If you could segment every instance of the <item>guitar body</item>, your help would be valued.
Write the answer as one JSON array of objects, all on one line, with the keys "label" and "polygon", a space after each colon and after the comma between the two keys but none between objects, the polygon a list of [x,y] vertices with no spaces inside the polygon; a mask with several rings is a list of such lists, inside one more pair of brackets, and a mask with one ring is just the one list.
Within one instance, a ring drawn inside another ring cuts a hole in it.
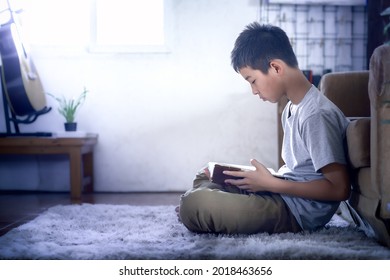
[{"label": "guitar body", "polygon": [[1,74],[5,92],[9,106],[14,113],[19,116],[31,115],[44,109],[46,105],[46,100],[44,91],[38,74],[32,61],[28,56],[21,39],[16,25],[13,21],[0,27],[0,52],[2,63],[2,72]]}]

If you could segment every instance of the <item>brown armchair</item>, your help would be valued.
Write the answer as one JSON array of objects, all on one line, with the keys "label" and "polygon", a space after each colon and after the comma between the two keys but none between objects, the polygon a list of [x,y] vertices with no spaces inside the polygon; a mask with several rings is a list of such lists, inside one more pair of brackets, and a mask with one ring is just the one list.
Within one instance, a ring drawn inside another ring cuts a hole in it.
[{"label": "brown armchair", "polygon": [[329,73],[323,76],[319,85],[320,90],[342,110],[352,121],[347,129],[346,141],[351,174],[352,192],[347,204],[353,215],[356,223],[368,234],[375,236],[380,243],[390,247],[390,86],[390,46],[383,45],[377,48],[370,59],[370,71],[364,71]]}]

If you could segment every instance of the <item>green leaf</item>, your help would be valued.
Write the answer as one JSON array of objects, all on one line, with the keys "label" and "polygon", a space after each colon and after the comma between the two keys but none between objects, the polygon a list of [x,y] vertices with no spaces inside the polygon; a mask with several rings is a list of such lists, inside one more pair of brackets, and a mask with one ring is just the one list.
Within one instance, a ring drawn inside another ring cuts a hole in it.
[{"label": "green leaf", "polygon": [[88,90],[84,86],[83,92],[79,95],[77,99],[71,99],[67,100],[63,95],[61,98],[54,95],[50,93],[46,93],[50,96],[55,99],[58,103],[58,112],[65,118],[66,122],[73,122],[75,121],[75,117],[77,110],[84,102],[85,101]]}]

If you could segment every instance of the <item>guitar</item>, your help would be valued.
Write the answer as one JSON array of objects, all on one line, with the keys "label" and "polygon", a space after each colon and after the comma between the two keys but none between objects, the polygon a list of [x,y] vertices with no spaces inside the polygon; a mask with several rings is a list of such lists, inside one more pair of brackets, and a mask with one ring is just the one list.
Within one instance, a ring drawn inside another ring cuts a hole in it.
[{"label": "guitar", "polygon": [[1,12],[7,12],[10,16],[10,20],[6,23],[0,26],[0,52],[2,65],[1,70],[1,77],[6,98],[10,108],[13,113],[18,116],[33,115],[39,115],[47,111],[45,94],[38,74],[32,60],[30,58],[23,44],[19,25],[8,2],[8,9]]}]

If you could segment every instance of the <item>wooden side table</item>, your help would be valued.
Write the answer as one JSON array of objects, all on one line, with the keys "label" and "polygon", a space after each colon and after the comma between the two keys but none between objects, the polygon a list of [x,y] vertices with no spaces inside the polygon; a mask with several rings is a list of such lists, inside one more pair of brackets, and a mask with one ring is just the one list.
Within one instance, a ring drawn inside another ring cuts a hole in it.
[{"label": "wooden side table", "polygon": [[84,137],[23,137],[10,137],[0,138],[0,154],[17,155],[24,155],[28,154],[32,155],[53,154],[51,155],[65,154],[69,156],[70,170],[71,198],[77,200],[81,198],[83,187],[85,187],[85,191],[92,192],[93,190],[93,148],[97,142],[98,136],[97,134],[88,134]]}]

